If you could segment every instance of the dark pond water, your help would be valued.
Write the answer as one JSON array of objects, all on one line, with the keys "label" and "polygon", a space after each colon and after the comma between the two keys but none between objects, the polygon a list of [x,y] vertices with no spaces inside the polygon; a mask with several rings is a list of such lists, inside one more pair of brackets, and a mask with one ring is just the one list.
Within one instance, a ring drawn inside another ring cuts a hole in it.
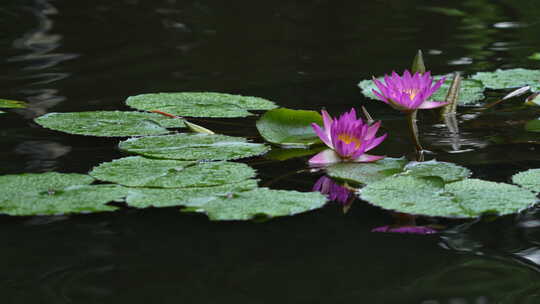
[{"label": "dark pond water", "polygon": [[[390,137],[376,152],[398,157],[411,150],[402,116],[383,104],[365,99],[356,86],[359,80],[408,67],[416,49],[423,49],[428,67],[437,74],[458,71],[465,73],[515,67],[540,68],[540,63],[526,58],[540,49],[540,3],[534,0],[520,1],[463,0],[459,1],[276,1],[78,0],[3,0],[0,5],[0,68],[0,97],[30,101],[30,109],[11,111],[0,118],[0,174],[53,171],[86,173],[92,166],[123,156],[116,148],[118,140],[66,135],[38,127],[31,119],[48,112],[127,109],[122,103],[128,95],[163,91],[214,91],[265,97],[287,107],[319,110],[323,106],[334,114],[365,103],[377,119],[382,119]],[[115,213],[58,217],[0,217],[0,237],[4,244],[0,250],[0,303],[401,303],[440,304],[540,303],[540,213],[535,209],[490,221],[438,223],[448,227],[443,233],[429,236],[374,233],[370,229],[392,223],[390,214],[357,200],[346,215],[335,203],[303,215],[261,223],[243,222],[209,222],[204,215],[184,214],[175,209],[127,210]],[[538,109],[521,109],[521,100],[515,99],[483,114],[471,110],[461,118],[461,137],[452,137],[429,112],[421,116],[423,143],[441,159],[469,167],[476,177],[505,182],[514,172],[540,166],[537,134],[524,132],[523,123],[540,115]],[[309,190],[319,176],[290,173],[306,168],[306,157],[276,163],[263,157],[248,162],[258,169],[263,183],[279,189]],[[260,141],[252,119],[198,122],[226,134],[245,136]],[[454,10],[443,12],[428,9],[442,6]],[[495,92],[490,98],[495,100],[503,94]]]}]

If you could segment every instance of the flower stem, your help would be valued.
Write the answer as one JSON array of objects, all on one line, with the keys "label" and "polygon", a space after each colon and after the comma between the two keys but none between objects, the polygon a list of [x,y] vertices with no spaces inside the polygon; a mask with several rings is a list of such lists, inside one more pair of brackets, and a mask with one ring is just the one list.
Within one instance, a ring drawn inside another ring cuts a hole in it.
[{"label": "flower stem", "polygon": [[418,135],[417,119],[417,110],[413,111],[408,114],[408,119],[409,127],[411,134],[411,136],[415,145],[417,158],[417,161],[422,161],[424,160],[424,156],[423,152],[424,150],[420,143]]}]

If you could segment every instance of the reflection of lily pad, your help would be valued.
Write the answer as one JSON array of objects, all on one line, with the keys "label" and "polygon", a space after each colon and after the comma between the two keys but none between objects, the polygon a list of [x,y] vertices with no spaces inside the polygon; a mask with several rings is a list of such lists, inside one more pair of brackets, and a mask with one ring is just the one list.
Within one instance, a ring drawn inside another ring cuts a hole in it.
[{"label": "reflection of lily pad", "polygon": [[318,192],[304,192],[277,190],[272,190],[265,188],[260,188],[250,191],[237,193],[230,196],[222,196],[203,204],[196,202],[194,206],[184,210],[206,213],[211,220],[247,220],[262,217],[273,217],[293,215],[316,209],[321,207],[326,203],[326,198]]},{"label": "reflection of lily pad", "polygon": [[529,170],[517,173],[512,178],[512,182],[530,190],[537,192],[540,192],[540,169],[529,169]]},{"label": "reflection of lily pad", "polygon": [[[483,92],[485,88],[483,84],[479,81],[471,79],[463,79],[461,83],[458,104],[464,106],[473,105],[484,99]],[[440,101],[444,101],[452,82],[452,75],[446,75],[447,79],[438,91],[433,94],[430,100]],[[372,90],[377,88],[372,80],[363,80],[358,85],[362,90],[362,94],[367,97],[373,99],[378,99],[373,93]],[[434,76],[435,79],[439,79],[444,76]],[[377,78],[382,81],[383,77]]]},{"label": "reflection of lily pad", "polygon": [[258,120],[256,125],[259,132],[266,141],[276,144],[290,146],[307,146],[319,143],[322,143],[311,126],[312,123],[323,124],[322,117],[318,112],[305,110],[296,110],[281,108],[268,111]]},{"label": "reflection of lily pad", "polygon": [[418,177],[425,177],[434,176],[442,178],[446,182],[451,182],[461,180],[469,177],[471,174],[470,170],[452,163],[444,162],[440,162],[433,160],[429,161],[423,162],[412,162],[406,165],[404,175],[408,175]]},{"label": "reflection of lily pad", "polygon": [[182,92],[180,93],[161,93],[145,94],[129,97],[126,101],[127,105],[140,110],[158,110],[175,115],[181,116],[202,117],[244,117],[252,114],[247,110],[268,110],[277,107],[273,102],[262,98],[229,94],[208,92]]},{"label": "reflection of lily pad", "polygon": [[499,69],[493,72],[479,72],[472,76],[472,78],[481,81],[487,88],[496,89],[517,88],[525,86],[531,86],[531,91],[537,91],[540,87],[540,70],[532,70],[519,68],[504,70]]},{"label": "reflection of lily pad", "polygon": [[228,183],[220,186],[196,188],[166,189],[134,188],[129,190],[129,194],[126,200],[127,204],[133,207],[139,208],[156,207],[166,207],[188,205],[192,207],[202,205],[214,199],[218,196],[228,195],[253,189],[257,187],[257,180],[250,179],[236,183]]},{"label": "reflection of lily pad", "polygon": [[0,108],[23,108],[27,107],[27,104],[25,102],[19,101],[10,100],[0,99]]},{"label": "reflection of lily pad", "polygon": [[110,137],[119,136],[156,135],[170,133],[166,128],[178,128],[184,126],[182,119],[173,119],[155,113],[133,112],[111,111],[96,111],[94,112],[50,113],[37,118],[35,121],[44,127],[72,134]]},{"label": "reflection of lily pad", "polygon": [[97,179],[129,186],[138,187],[178,188],[193,187],[207,187],[239,182],[243,180],[251,178],[255,176],[255,170],[245,164],[228,162],[211,162],[195,164],[191,162],[172,160],[166,160],[150,159],[142,157],[127,157],[106,163],[104,163],[93,169],[89,174]]},{"label": "reflection of lily pad", "polygon": [[328,175],[334,178],[362,184],[368,184],[382,179],[397,173],[402,172],[403,168],[407,162],[404,158],[387,158],[371,163],[350,163],[346,162],[334,164],[326,169]]},{"label": "reflection of lily pad", "polygon": [[243,158],[255,156],[263,154],[269,149],[266,145],[246,142],[244,138],[221,135],[209,134],[173,134],[175,135],[155,136],[129,139],[120,143],[120,149],[130,152],[156,158],[187,160],[226,160]]},{"label": "reflection of lily pad", "polygon": [[361,198],[373,204],[383,208],[400,212],[420,215],[444,217],[471,218],[480,216],[485,213],[495,213],[501,215],[515,213],[534,204],[536,200],[535,194],[529,191],[513,185],[473,179],[467,179],[445,185],[441,178],[418,178],[410,176],[394,176],[369,184],[361,190]]},{"label": "reflection of lily pad", "polygon": [[2,193],[0,200],[0,213],[15,215],[43,215],[73,213],[106,211],[115,210],[115,207],[106,205],[106,203],[120,199],[124,197],[126,193],[125,188],[105,185],[89,186],[95,180],[88,175],[76,174],[66,174],[51,172],[52,173],[34,174],[6,175],[0,177],[0,189]]}]

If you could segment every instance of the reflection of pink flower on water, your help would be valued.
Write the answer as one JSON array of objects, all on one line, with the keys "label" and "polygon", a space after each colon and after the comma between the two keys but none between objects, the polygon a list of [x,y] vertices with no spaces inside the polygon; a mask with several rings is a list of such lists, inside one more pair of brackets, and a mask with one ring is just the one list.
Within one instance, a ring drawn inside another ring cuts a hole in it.
[{"label": "reflection of pink flower on water", "polygon": [[322,110],[323,122],[324,124],[323,128],[313,122],[312,126],[315,132],[324,143],[330,148],[319,153],[310,159],[308,163],[317,165],[333,163],[342,161],[363,162],[372,162],[384,158],[384,156],[379,156],[364,154],[368,151],[374,148],[378,145],[386,138],[386,134],[376,138],[375,135],[380,126],[380,121],[372,125],[365,123],[361,118],[357,118],[355,110],[351,108],[350,112],[346,113],[335,119],[331,117],[326,111]]},{"label": "reflection of pink flower on water", "polygon": [[348,203],[348,201],[351,195],[351,191],[344,187],[336,183],[331,179],[326,176],[323,176],[317,180],[313,187],[313,191],[318,191],[325,195],[330,199],[338,202],[344,204]]},{"label": "reflection of pink flower on water", "polygon": [[391,76],[384,75],[384,83],[374,78],[373,81],[379,90],[372,90],[375,95],[382,101],[388,104],[399,111],[410,112],[420,109],[429,109],[444,106],[447,102],[427,101],[441,86],[446,81],[444,77],[434,84],[433,83],[434,80],[428,72],[422,74],[417,72],[412,76],[407,69],[401,77],[394,71]]},{"label": "reflection of pink flower on water", "polygon": [[388,226],[383,226],[375,228],[370,231],[375,232],[387,232],[394,233],[415,234],[419,234],[423,235],[428,234],[433,234],[438,232],[438,231],[430,227],[426,226],[394,226],[386,225]]}]

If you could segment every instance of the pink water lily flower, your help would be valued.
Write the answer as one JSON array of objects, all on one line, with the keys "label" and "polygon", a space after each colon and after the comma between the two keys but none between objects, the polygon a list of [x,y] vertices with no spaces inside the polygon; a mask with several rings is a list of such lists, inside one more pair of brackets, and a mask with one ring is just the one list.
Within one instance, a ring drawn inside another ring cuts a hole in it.
[{"label": "pink water lily flower", "polygon": [[440,107],[446,105],[446,102],[430,101],[427,100],[438,90],[445,81],[444,77],[435,83],[429,72],[421,74],[417,72],[413,75],[406,69],[403,76],[399,76],[396,72],[392,72],[392,76],[385,75],[384,79],[384,83],[374,78],[373,80],[379,91],[372,89],[373,93],[382,101],[388,104],[399,111],[410,112],[420,109],[428,109]]},{"label": "pink water lily flower", "polygon": [[330,148],[323,151],[311,158],[308,163],[315,165],[323,165],[342,161],[363,162],[374,162],[385,157],[365,154],[365,152],[370,150],[377,146],[386,138],[387,134],[376,138],[375,135],[380,126],[380,121],[371,125],[364,123],[361,118],[357,118],[355,110],[351,108],[350,112],[342,114],[338,119],[332,118],[324,109],[322,112],[324,127],[322,128],[313,122],[312,126],[315,132],[322,141]]}]

